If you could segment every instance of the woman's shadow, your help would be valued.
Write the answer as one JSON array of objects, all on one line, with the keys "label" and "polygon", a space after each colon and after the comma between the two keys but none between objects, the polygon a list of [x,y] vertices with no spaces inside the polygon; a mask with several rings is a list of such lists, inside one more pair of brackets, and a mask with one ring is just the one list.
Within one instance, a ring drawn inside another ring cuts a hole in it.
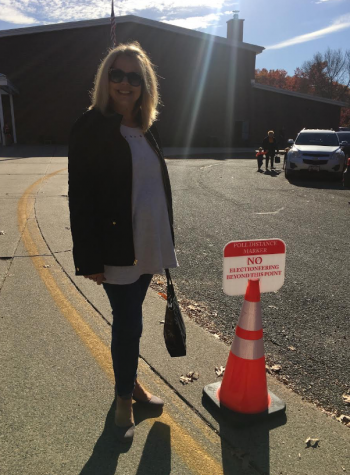
[{"label": "woman's shadow", "polygon": [[[80,475],[115,475],[117,468],[120,454],[128,452],[132,444],[122,444],[117,441],[114,432],[114,424],[115,402],[114,400],[107,415],[103,431],[96,444],[90,457],[80,473]],[[151,473],[165,475],[171,474],[171,464],[170,427],[160,422],[155,422],[148,434],[141,459],[137,471],[137,475],[148,475]],[[133,407],[136,427],[141,422],[146,419],[161,416],[162,409],[157,408],[153,409],[146,408],[142,404],[134,403]],[[155,460],[158,461],[155,467]],[[158,454],[158,458],[154,456]]]}]

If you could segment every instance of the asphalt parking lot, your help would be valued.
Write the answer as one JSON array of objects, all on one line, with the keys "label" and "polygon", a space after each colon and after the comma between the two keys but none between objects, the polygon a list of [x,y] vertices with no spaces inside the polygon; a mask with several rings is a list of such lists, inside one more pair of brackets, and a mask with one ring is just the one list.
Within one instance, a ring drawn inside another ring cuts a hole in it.
[{"label": "asphalt parking lot", "polygon": [[185,304],[197,303],[203,307],[201,311],[190,310],[194,319],[214,333],[220,334],[223,339],[230,343],[232,336],[232,327],[237,322],[243,298],[227,297],[222,292],[222,250],[225,244],[232,240],[279,238],[287,242],[286,282],[280,291],[263,295],[262,301],[266,351],[269,364],[277,364],[282,367],[276,376],[306,399],[317,403],[327,410],[348,414],[350,408],[344,404],[343,397],[350,389],[349,341],[350,337],[348,315],[350,303],[349,290],[349,235],[350,191],[343,189],[340,182],[323,175],[305,175],[290,182],[284,178],[281,163],[274,174],[257,173],[255,160],[233,160],[217,157],[217,160],[207,159],[168,160],[168,164],[173,187],[175,214],[176,248],[180,266],[174,273],[174,278]]}]

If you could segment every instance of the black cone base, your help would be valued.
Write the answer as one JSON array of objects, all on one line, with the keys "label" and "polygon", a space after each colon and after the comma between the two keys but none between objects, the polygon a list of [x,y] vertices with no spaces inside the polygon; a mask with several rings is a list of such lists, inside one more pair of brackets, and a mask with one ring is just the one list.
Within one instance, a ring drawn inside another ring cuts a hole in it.
[{"label": "black cone base", "polygon": [[269,390],[268,392],[271,399],[271,403],[267,410],[256,414],[250,414],[238,413],[229,409],[222,405],[216,395],[218,390],[221,385],[221,382],[217,382],[205,386],[203,390],[203,396],[216,405],[225,417],[229,418],[234,425],[242,426],[243,425],[250,425],[273,416],[284,414],[286,407],[285,403]]}]

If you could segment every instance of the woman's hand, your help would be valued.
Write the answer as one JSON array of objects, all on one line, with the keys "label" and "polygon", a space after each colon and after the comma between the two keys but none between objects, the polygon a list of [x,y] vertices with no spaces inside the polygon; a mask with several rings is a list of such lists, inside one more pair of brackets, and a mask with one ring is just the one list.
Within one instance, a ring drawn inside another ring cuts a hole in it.
[{"label": "woman's hand", "polygon": [[106,279],[103,273],[96,273],[98,274],[84,275],[84,277],[93,281],[97,283],[97,285],[101,285]]}]

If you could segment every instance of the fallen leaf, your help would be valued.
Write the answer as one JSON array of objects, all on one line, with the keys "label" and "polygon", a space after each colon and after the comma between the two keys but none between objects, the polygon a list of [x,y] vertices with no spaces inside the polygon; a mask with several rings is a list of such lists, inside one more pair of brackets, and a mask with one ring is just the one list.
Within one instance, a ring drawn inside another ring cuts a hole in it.
[{"label": "fallen leaf", "polygon": [[266,372],[269,372],[267,373],[272,374],[271,367],[270,366],[266,364],[265,366]]},{"label": "fallen leaf", "polygon": [[199,373],[197,372],[190,371],[192,372],[188,372],[186,376],[188,378],[193,382],[193,380],[198,380],[199,376]]},{"label": "fallen leaf", "polygon": [[215,367],[215,371],[217,376],[223,376],[225,369],[225,367],[221,366],[219,367]]},{"label": "fallen leaf", "polygon": [[158,323],[163,324],[165,323],[165,320],[163,320]]},{"label": "fallen leaf", "polygon": [[181,383],[184,384],[184,385],[199,379],[199,373],[197,372],[191,371],[187,373],[186,376],[181,375],[180,380]]},{"label": "fallen leaf", "polygon": [[278,309],[279,308],[273,305],[269,305],[268,308]]},{"label": "fallen leaf", "polygon": [[310,438],[310,437],[306,439],[305,442],[307,446],[307,448],[311,447],[313,448],[317,448],[319,445],[320,440],[315,438]]},{"label": "fallen leaf", "polygon": [[160,295],[163,299],[167,300],[167,295],[165,293],[159,292],[158,291],[158,295]]},{"label": "fallen leaf", "polygon": [[336,419],[339,421],[345,424],[346,424],[350,423],[350,416],[345,415],[341,415]]},{"label": "fallen leaf", "polygon": [[288,349],[291,351],[296,351],[296,348],[293,346],[288,346]]},{"label": "fallen leaf", "polygon": [[299,452],[298,457],[300,461],[301,459],[301,454]]},{"label": "fallen leaf", "polygon": [[191,310],[196,310],[196,307],[193,305],[188,305],[187,308]]},{"label": "fallen leaf", "polygon": [[271,368],[271,372],[272,371],[276,373],[278,373],[282,370],[282,366],[277,364],[275,366],[274,364]]},{"label": "fallen leaf", "polygon": [[5,232],[4,231],[0,231],[0,235],[5,235]]},{"label": "fallen leaf", "polygon": [[52,266],[48,265],[44,265],[43,268],[49,268]]},{"label": "fallen leaf", "polygon": [[345,394],[344,393],[342,397],[343,399],[343,403],[346,405],[350,405],[350,395]]}]

